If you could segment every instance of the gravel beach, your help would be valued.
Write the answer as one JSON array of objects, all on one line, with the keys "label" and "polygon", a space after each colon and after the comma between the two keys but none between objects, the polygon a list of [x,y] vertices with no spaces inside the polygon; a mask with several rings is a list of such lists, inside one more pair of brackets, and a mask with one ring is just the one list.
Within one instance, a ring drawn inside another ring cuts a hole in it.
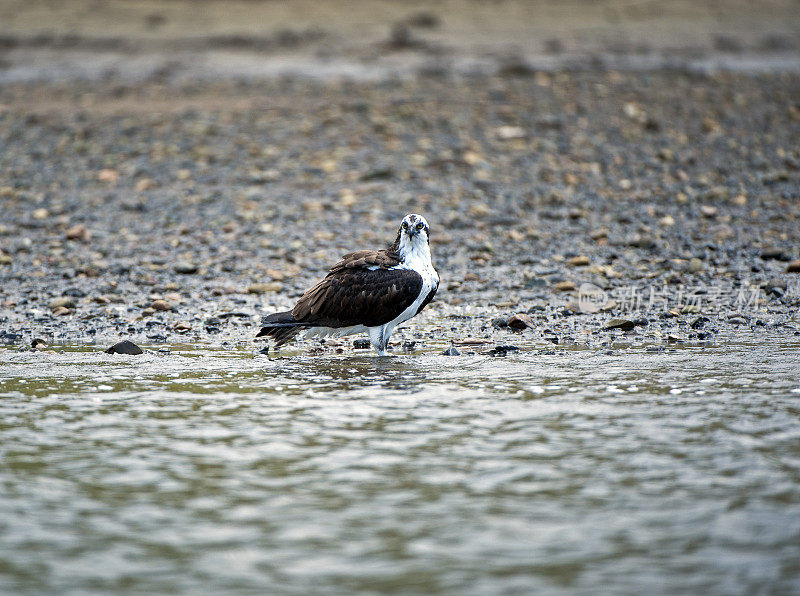
[{"label": "gravel beach", "polygon": [[[501,11],[471,0],[416,7],[369,1],[351,3],[347,12],[300,1],[281,3],[73,4],[12,3],[4,8],[0,49],[0,342],[16,350],[36,339],[52,342],[250,342],[262,314],[288,306],[345,251],[386,246],[403,214],[422,212],[432,224],[433,256],[443,281],[436,301],[395,342],[427,350],[462,341],[523,345],[607,345],[620,333],[646,343],[713,341],[718,330],[772,325],[779,333],[798,333],[800,182],[800,57],[793,36],[800,27],[791,2],[775,0],[759,13],[749,3],[730,1],[724,10],[678,3],[660,9],[622,2],[504,3]],[[316,349],[343,349],[343,340]]]},{"label": "gravel beach", "polygon": [[[432,224],[433,256],[443,280],[437,299],[419,320],[406,326],[406,339],[455,342],[472,336],[490,340],[607,342],[601,329],[611,318],[643,318],[633,334],[654,340],[705,338],[728,325],[772,325],[794,335],[797,330],[800,160],[796,142],[800,131],[800,78],[795,74],[754,75],[583,70],[466,77],[442,74],[373,83],[284,79],[275,82],[10,85],[0,89],[1,202],[0,267],[3,339],[15,349],[39,336],[47,341],[247,341],[264,312],[287,307],[345,251],[389,244],[403,214],[423,212]],[[504,319],[516,313],[528,316],[510,331]]]}]

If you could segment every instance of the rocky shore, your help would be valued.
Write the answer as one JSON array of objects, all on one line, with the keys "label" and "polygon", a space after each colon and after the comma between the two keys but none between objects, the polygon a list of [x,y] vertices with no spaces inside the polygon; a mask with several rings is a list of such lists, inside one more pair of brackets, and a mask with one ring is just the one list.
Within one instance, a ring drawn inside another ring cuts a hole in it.
[{"label": "rocky shore", "polygon": [[[799,334],[800,271],[800,78],[795,74],[715,74],[596,70],[544,71],[513,69],[499,75],[461,76],[436,71],[410,78],[355,82],[283,78],[269,82],[80,82],[5,85],[0,97],[0,351],[27,349],[37,337],[49,345],[98,342],[103,349],[123,338],[144,346],[193,342],[260,347],[253,340],[261,314],[287,307],[345,251],[388,244],[403,214],[420,211],[431,221],[433,256],[443,282],[437,300],[395,338],[395,350],[489,350],[500,344],[525,347],[593,346],[609,350],[620,340],[660,345],[717,340],[720,334],[763,328],[793,335]],[[312,349],[350,349],[350,339]]]}]

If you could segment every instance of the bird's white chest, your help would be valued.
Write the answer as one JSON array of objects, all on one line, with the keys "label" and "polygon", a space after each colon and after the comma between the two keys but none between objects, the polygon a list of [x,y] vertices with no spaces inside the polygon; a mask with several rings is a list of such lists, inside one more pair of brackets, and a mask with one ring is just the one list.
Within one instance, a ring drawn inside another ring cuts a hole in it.
[{"label": "bird's white chest", "polygon": [[419,294],[413,302],[393,321],[389,324],[393,327],[415,316],[420,307],[432,290],[439,285],[439,277],[432,264],[429,251],[415,250],[411,250],[402,263],[392,268],[397,269],[405,269],[414,271],[420,275],[422,279],[422,285]]}]

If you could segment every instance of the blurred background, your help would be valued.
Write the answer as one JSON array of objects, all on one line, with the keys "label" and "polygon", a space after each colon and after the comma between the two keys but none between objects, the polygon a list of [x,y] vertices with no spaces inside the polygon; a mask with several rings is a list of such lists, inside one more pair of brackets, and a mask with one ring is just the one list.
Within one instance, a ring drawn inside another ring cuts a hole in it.
[{"label": "blurred background", "polygon": [[129,79],[262,77],[288,73],[365,78],[442,69],[470,72],[521,67],[550,68],[591,64],[621,67],[685,66],[708,69],[721,66],[737,69],[797,67],[800,35],[797,0],[719,0],[698,3],[688,0],[455,0],[405,2],[389,0],[314,1],[202,0],[94,0],[50,1],[4,0],[0,4],[0,82],[77,78],[92,79],[113,76]]}]

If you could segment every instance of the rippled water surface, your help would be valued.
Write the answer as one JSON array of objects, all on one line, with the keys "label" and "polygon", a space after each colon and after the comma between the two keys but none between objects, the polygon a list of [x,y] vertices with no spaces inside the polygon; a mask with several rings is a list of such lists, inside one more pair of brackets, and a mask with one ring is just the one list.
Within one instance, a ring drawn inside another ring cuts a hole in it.
[{"label": "rippled water surface", "polygon": [[796,339],[774,338],[662,351],[525,351],[502,358],[479,355],[448,357],[424,353],[385,358],[368,355],[311,356],[300,351],[272,361],[249,350],[173,346],[171,355],[111,356],[87,347],[51,353],[0,351],[0,591],[6,592],[315,593],[379,592],[485,594],[518,593],[636,593],[787,594],[800,592],[800,345]]}]

